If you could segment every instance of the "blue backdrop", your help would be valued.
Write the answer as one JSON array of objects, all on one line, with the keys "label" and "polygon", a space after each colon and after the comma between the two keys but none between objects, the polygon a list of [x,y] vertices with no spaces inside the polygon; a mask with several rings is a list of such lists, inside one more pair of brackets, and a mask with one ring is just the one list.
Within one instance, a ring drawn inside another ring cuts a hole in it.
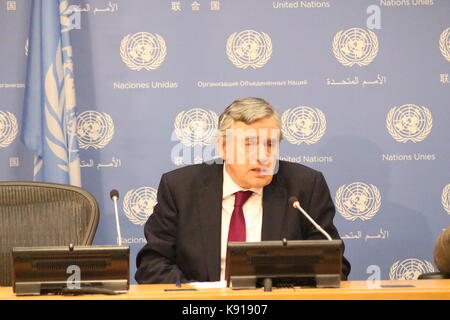
[{"label": "blue backdrop", "polygon": [[[83,187],[93,193],[101,206],[101,218],[94,244],[116,244],[115,220],[109,191],[115,187],[120,193],[120,221],[124,243],[131,246],[133,271],[135,255],[144,244],[143,225],[156,203],[156,190],[162,173],[187,164],[200,162],[214,156],[213,137],[217,116],[236,98],[251,96],[262,97],[278,108],[283,118],[284,139],[280,158],[309,166],[324,172],[337,208],[335,222],[346,245],[346,255],[352,264],[351,280],[363,280],[371,276],[367,269],[371,265],[379,266],[382,279],[414,279],[421,273],[435,270],[432,254],[435,239],[450,222],[450,78],[450,1],[436,0],[269,1],[188,0],[91,1],[72,1],[71,30],[78,112],[77,117]],[[25,82],[30,2],[0,0],[0,180],[32,180],[32,155],[21,143],[19,137]]]}]

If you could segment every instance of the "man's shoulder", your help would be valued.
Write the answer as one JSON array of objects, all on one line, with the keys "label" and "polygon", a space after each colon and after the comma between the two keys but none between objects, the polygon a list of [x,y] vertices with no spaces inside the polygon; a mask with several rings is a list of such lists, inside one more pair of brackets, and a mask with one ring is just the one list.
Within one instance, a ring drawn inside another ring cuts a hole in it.
[{"label": "man's shoulder", "polygon": [[306,176],[315,176],[322,173],[314,169],[304,165],[287,161],[280,160],[279,163],[279,168],[278,173],[281,175],[286,176],[290,176],[293,174],[298,174]]},{"label": "man's shoulder", "polygon": [[284,161],[279,161],[279,169],[273,180],[273,184],[280,186],[280,185],[289,190],[296,190],[299,188],[303,189],[307,188],[311,188],[312,186],[316,185],[317,181],[325,181],[323,174],[319,171],[309,167],[301,164]]},{"label": "man's shoulder", "polygon": [[163,174],[167,179],[174,180],[198,179],[214,173],[216,174],[222,172],[223,165],[216,163],[202,163],[198,164],[190,165],[172,170]]}]

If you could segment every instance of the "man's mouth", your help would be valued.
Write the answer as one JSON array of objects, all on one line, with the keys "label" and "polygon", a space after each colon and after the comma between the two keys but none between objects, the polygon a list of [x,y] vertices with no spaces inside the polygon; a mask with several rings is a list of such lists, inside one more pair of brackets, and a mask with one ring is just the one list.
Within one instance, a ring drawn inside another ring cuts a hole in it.
[{"label": "man's mouth", "polygon": [[254,168],[252,169],[251,170],[251,171],[256,173],[260,175],[267,175],[271,174],[271,169],[269,168]]}]

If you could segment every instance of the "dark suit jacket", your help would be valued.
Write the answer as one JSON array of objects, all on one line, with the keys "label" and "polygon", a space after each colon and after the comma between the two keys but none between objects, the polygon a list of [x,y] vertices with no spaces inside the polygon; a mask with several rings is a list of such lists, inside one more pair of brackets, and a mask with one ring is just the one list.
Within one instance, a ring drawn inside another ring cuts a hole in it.
[{"label": "dark suit jacket", "polygon": [[[223,164],[199,164],[178,169],[163,175],[159,186],[156,205],[144,228],[146,238],[148,242],[137,255],[137,271],[135,277],[138,283],[169,283],[193,281],[218,281],[220,277],[221,245],[221,224],[223,177]],[[290,196],[296,196],[300,201],[302,206],[311,216],[318,223],[335,239],[340,238],[333,222],[335,210],[325,179],[321,173],[303,165],[280,161],[278,173],[274,175],[272,182],[263,188],[263,205],[262,240],[303,240],[324,239],[323,235],[317,230],[294,208],[287,201]],[[350,265],[344,257],[343,262],[343,280],[350,273]]]}]

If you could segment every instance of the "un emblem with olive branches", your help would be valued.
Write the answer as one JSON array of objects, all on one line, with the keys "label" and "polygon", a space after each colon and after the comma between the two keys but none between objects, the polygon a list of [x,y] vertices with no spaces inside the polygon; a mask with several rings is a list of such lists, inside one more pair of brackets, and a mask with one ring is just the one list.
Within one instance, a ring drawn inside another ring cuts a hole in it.
[{"label": "un emblem with olive branches", "polygon": [[252,30],[245,30],[238,33],[236,32],[229,36],[226,46],[226,52],[229,59],[236,67],[244,69],[251,67],[254,69],[263,67],[269,60],[272,54],[272,42],[270,36],[263,32],[259,32]]},{"label": "un emblem with olive branches", "polygon": [[415,258],[407,259],[401,261],[397,261],[391,266],[389,276],[391,280],[417,280],[420,275],[424,273],[430,273],[434,272],[434,268],[432,264],[425,260],[423,261],[419,259]]},{"label": "un emblem with olive branches", "polygon": [[133,223],[137,225],[144,225],[145,223],[153,212],[154,207],[157,203],[157,192],[154,188],[148,187],[139,187],[141,188],[131,190],[127,192],[124,198],[123,203],[123,207],[125,214],[129,220]]},{"label": "un emblem with olive branches", "polygon": [[351,67],[352,65],[366,66],[372,62],[378,53],[379,47],[379,43],[376,34],[372,31],[359,28],[352,28],[347,30],[338,32],[333,39],[332,49],[336,58],[342,65]]},{"label": "un emblem with olive branches", "polygon": [[335,202],[337,211],[346,219],[352,221],[359,219],[363,221],[373,218],[380,208],[381,204],[381,197],[380,192],[377,187],[371,184],[370,185],[360,182],[356,182],[349,185],[344,185],[339,188],[336,193]]},{"label": "un emblem with olive branches", "polygon": [[450,214],[450,184],[447,184],[443,189],[442,193],[441,200],[443,207],[448,214]]},{"label": "un emblem with olive branches", "polygon": [[298,145],[302,143],[311,144],[317,143],[323,136],[326,130],[326,119],[324,114],[320,109],[304,106],[300,106],[295,108],[286,110],[282,115],[281,119],[282,123],[282,134],[285,139],[291,143]]},{"label": "un emblem with olive branches", "polygon": [[396,141],[404,143],[411,141],[415,143],[424,140],[429,134],[432,128],[433,122],[431,113],[427,107],[410,104],[406,104],[399,107],[394,107],[388,112],[386,120],[386,126],[389,133]]},{"label": "un emblem with olive branches", "polygon": [[440,37],[439,44],[439,48],[441,52],[441,53],[446,60],[450,62],[450,27],[443,31]]},{"label": "un emblem with olive branches", "polygon": [[163,62],[167,53],[167,48],[163,37],[159,35],[146,32],[139,32],[132,35],[130,33],[121,40],[120,53],[122,60],[131,70],[139,71],[143,69],[150,70],[157,69]]},{"label": "un emblem with olive branches", "polygon": [[218,123],[218,116],[214,111],[201,109],[202,108],[194,108],[180,112],[177,116],[174,123],[175,133],[178,139],[185,145],[189,147],[196,146],[196,145],[205,146],[209,145],[215,140]]},{"label": "un emblem with olive branches", "polygon": [[111,140],[114,134],[114,124],[113,120],[110,115],[106,113],[101,113],[93,110],[89,110],[81,113],[77,118],[77,130],[79,147],[82,149],[87,149],[91,147],[97,149],[104,148]]},{"label": "un emblem with olive branches", "polygon": [[0,111],[0,148],[5,148],[12,143],[15,139],[17,135],[18,131],[18,125],[17,120],[13,113],[9,112]]}]

